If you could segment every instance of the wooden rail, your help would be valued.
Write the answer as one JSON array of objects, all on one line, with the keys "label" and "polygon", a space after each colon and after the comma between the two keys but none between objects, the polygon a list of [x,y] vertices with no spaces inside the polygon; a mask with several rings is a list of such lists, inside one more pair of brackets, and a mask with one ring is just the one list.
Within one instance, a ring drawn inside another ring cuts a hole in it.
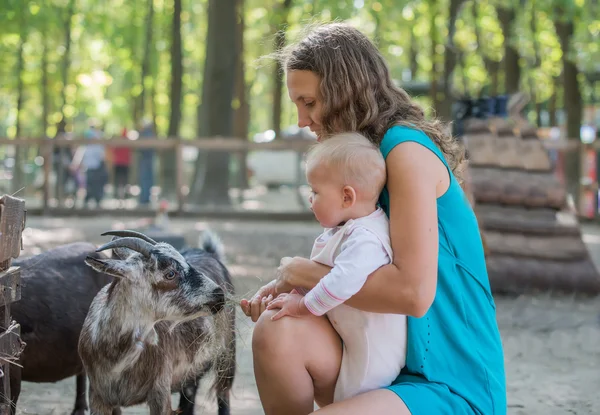
[{"label": "wooden rail", "polygon": [[[258,143],[238,138],[222,137],[216,137],[203,139],[183,140],[176,138],[159,139],[154,137],[148,138],[144,137],[132,140],[115,137],[108,139],[84,139],[80,138],[66,139],[51,139],[22,137],[18,139],[11,139],[0,137],[0,146],[40,147],[40,153],[45,161],[43,165],[44,178],[43,189],[43,211],[47,213],[51,210],[49,202],[50,196],[50,176],[53,165],[52,161],[54,147],[64,148],[69,147],[74,149],[81,146],[97,144],[101,144],[107,148],[124,147],[135,149],[153,149],[157,151],[175,151],[175,177],[177,205],[174,213],[180,215],[184,212],[185,196],[183,192],[184,184],[183,160],[182,156],[184,148],[194,148],[200,151],[237,153],[245,156],[251,151],[292,151],[301,154],[307,151],[315,142],[314,140],[302,139],[295,139],[279,140],[263,143]],[[300,172],[296,171],[299,179]],[[303,197],[298,195],[299,199]]]},{"label": "wooden rail", "polygon": [[[107,148],[126,147],[133,149],[153,149],[159,152],[166,151],[175,151],[175,167],[174,165],[176,204],[173,214],[184,215],[186,197],[183,192],[185,186],[183,152],[184,148],[193,148],[200,151],[213,152],[228,152],[242,156],[254,151],[294,151],[300,155],[309,149],[316,141],[305,139],[296,139],[278,140],[265,143],[258,143],[238,138],[226,137],[199,138],[191,140],[184,140],[177,138],[171,138],[141,137],[135,140],[124,139],[120,137],[115,137],[108,139],[85,139],[81,138],[65,139],[50,139],[27,137],[16,139],[11,139],[0,137],[0,147],[9,146],[38,147],[44,160],[43,169],[44,174],[42,211],[45,213],[58,212],[54,207],[50,207],[50,182],[49,178],[53,167],[52,161],[54,148],[70,147],[74,149],[80,146],[95,144],[101,144]],[[584,144],[578,139],[559,140],[539,139],[543,146],[548,150],[553,150],[565,153],[579,152],[581,158],[585,157],[585,150],[591,148],[600,150],[600,139],[591,144]],[[147,209],[133,209],[130,213],[147,214]],[[61,193],[56,196],[59,201],[58,210],[63,210]],[[219,209],[217,213],[235,216],[235,212],[225,212]],[[590,187],[580,185],[580,193],[574,196],[581,201],[581,189]],[[305,198],[297,192],[299,201]],[[214,216],[215,212],[208,212],[208,216]],[[296,176],[301,177],[299,170]],[[201,214],[193,209],[195,214]],[[244,170],[239,174],[245,174]],[[73,214],[72,210],[66,209]]]},{"label": "wooden rail", "polygon": [[150,148],[158,150],[162,150],[173,149],[179,146],[192,147],[202,150],[217,151],[229,151],[234,152],[271,150],[272,151],[306,151],[315,141],[305,139],[289,140],[281,140],[262,143],[258,143],[236,138],[230,138],[216,137],[208,139],[182,140],[174,138],[164,139],[153,138],[149,139],[126,140],[121,138],[101,139],[52,139],[24,138],[14,139],[0,138],[0,146],[12,145],[29,146],[39,146],[76,147],[84,145],[101,144],[109,148],[116,147],[126,147],[135,149]]}]

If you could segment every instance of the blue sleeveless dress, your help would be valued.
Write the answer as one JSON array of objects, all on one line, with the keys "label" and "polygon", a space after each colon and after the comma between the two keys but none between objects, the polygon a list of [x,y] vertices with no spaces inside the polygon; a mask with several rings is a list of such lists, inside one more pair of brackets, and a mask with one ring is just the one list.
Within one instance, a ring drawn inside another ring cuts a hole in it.
[{"label": "blue sleeveless dress", "polygon": [[[450,187],[437,201],[438,216],[439,248],[437,289],[434,301],[427,313],[421,318],[408,317],[408,337],[406,366],[388,389],[396,393],[404,402],[413,415],[507,414],[507,406],[503,350],[495,313],[495,305],[490,288],[481,238],[476,217],[462,189],[451,171],[441,151],[427,135],[419,130],[398,126],[394,126],[387,131],[380,145],[380,149],[385,159],[395,146],[405,142],[415,142],[434,152],[448,169],[450,176]],[[389,193],[385,188],[380,197],[380,204],[389,216]]]}]

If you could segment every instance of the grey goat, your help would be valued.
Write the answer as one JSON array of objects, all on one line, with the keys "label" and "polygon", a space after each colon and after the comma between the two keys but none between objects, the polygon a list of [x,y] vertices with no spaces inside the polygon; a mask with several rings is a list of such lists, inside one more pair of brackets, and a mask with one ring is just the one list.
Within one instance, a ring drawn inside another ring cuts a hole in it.
[{"label": "grey goat", "polygon": [[194,399],[198,380],[212,368],[215,373],[215,388],[219,415],[229,415],[229,395],[235,372],[235,310],[232,303],[226,300],[234,293],[229,272],[222,262],[221,245],[211,234],[207,234],[201,248],[178,251],[168,244],[156,242],[145,235],[132,231],[115,231],[102,234],[115,236],[111,242],[99,247],[97,251],[112,249],[116,258],[104,260],[89,256],[85,262],[94,269],[115,276],[113,282],[98,293],[91,305],[80,336],[79,352],[90,383],[90,410],[93,415],[120,414],[120,408],[145,403],[149,405],[150,415],[171,414],[171,392],[183,392],[178,413],[193,414]]}]

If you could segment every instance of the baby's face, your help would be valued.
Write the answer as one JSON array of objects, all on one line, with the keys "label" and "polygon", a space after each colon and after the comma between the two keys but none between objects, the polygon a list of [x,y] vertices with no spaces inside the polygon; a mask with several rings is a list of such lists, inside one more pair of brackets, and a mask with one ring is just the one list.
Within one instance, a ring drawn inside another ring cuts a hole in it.
[{"label": "baby's face", "polygon": [[307,179],[308,183],[311,187],[311,195],[309,198],[312,210],[316,218],[323,227],[328,228],[334,227],[345,221],[345,215],[343,185],[327,166],[318,165],[310,168],[307,172]]}]

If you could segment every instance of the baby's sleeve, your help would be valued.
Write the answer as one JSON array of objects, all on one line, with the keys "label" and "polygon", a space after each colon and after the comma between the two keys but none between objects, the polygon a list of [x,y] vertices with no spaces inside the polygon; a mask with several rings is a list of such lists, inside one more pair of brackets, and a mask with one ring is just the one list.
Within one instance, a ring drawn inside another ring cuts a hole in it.
[{"label": "baby's sleeve", "polygon": [[320,316],[346,301],[361,289],[369,275],[382,266],[390,263],[391,259],[378,237],[368,229],[359,227],[352,230],[347,239],[342,245],[339,253],[330,272],[311,290],[305,295],[305,303],[310,312],[315,315]]}]

